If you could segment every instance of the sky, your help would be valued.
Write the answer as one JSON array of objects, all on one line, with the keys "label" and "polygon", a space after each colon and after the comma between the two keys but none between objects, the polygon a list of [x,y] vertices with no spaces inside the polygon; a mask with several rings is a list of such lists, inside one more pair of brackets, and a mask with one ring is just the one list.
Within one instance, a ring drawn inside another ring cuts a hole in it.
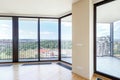
[{"label": "sky", "polygon": [[[57,40],[58,38],[58,22],[54,20],[55,21],[51,20],[52,21],[48,20],[42,20],[40,23],[40,38],[42,39],[46,39]],[[29,20],[29,21],[24,20],[20,20],[19,23],[19,39],[36,39],[37,41],[37,18],[35,22],[35,20],[33,21]],[[12,22],[9,18],[9,20],[0,20],[0,39],[12,39]],[[61,39],[64,40],[72,40],[72,23],[70,22],[61,22]],[[110,24],[104,23],[97,23],[97,37],[106,36],[110,36]],[[119,34],[120,36],[120,21],[116,21],[115,23],[114,21],[114,39],[120,39]]]},{"label": "sky", "polygon": [[11,20],[0,20],[0,39],[12,39],[12,24]]},{"label": "sky", "polygon": [[110,36],[110,24],[104,23],[97,23],[97,37],[108,36]]},{"label": "sky", "polygon": [[[37,24],[38,24],[36,19],[36,22],[35,20],[33,21],[29,20],[29,21],[24,20],[20,20],[19,23],[19,39],[36,39],[37,41],[38,32],[37,34],[38,29]],[[48,20],[48,21],[46,20],[42,20],[40,23],[40,38],[43,39],[48,39],[57,40],[58,38],[58,22],[56,21],[52,21]],[[12,39],[12,21],[10,20],[0,20],[0,39]],[[61,39],[64,40],[71,40],[72,38],[72,26],[71,22],[62,22],[61,25],[62,25],[61,30],[62,31],[61,34]]]}]

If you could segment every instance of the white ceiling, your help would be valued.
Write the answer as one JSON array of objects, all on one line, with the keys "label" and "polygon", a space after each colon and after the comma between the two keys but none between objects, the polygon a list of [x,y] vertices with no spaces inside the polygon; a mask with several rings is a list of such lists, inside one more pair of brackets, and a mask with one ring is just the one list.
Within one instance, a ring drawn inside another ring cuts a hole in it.
[{"label": "white ceiling", "polygon": [[93,3],[97,3],[105,0],[93,0]]},{"label": "white ceiling", "polygon": [[115,1],[102,5],[98,7],[97,8],[97,22],[104,23],[102,22],[109,23],[110,23],[120,20],[120,0],[115,0]]},{"label": "white ceiling", "polygon": [[[80,0],[0,0],[0,15],[9,15],[13,16],[11,15],[16,16],[36,16],[43,17],[41,16],[48,17],[60,17],[65,14],[70,13],[72,10],[72,4],[77,2],[78,1]],[[104,0],[93,0],[94,3],[96,3]]]},{"label": "white ceiling", "polygon": [[80,0],[0,0],[0,14],[3,15],[12,15],[27,16],[43,16],[50,17],[48,16],[54,17],[58,17],[62,15],[63,14],[71,12],[72,7],[72,3],[74,3]]}]

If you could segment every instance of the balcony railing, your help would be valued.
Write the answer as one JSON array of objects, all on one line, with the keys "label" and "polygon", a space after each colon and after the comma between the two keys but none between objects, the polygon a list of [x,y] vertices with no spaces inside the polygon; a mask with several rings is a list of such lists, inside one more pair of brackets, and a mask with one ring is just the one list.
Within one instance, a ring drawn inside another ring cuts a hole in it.
[{"label": "balcony railing", "polygon": [[0,39],[0,60],[12,60],[12,40],[8,39]]}]

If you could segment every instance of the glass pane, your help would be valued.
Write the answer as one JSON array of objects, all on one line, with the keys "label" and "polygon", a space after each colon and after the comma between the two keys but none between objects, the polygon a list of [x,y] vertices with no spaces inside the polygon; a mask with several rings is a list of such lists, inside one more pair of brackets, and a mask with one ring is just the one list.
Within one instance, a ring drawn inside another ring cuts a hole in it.
[{"label": "glass pane", "polygon": [[61,60],[69,63],[72,63],[72,16],[67,16],[69,17],[62,18],[61,21]]},{"label": "glass pane", "polygon": [[40,60],[58,60],[58,20],[56,19],[40,19]]},{"label": "glass pane", "polygon": [[96,28],[97,33],[95,34],[97,34],[96,39],[96,62],[97,62],[96,66],[96,70],[99,72],[112,76],[119,78],[120,78],[120,59],[118,59],[120,55],[119,51],[120,49],[119,50],[120,38],[119,34],[120,32],[120,23],[115,21],[119,21],[120,19],[120,17],[119,13],[120,9],[119,7],[120,7],[119,3],[120,5],[120,0],[116,0],[99,6],[97,8],[97,24]]},{"label": "glass pane", "polygon": [[12,18],[6,17],[0,17],[0,62],[12,62]]},{"label": "glass pane", "polygon": [[38,35],[38,20],[33,18],[19,18],[19,61],[37,61],[38,59],[38,38],[36,37],[38,37],[37,33]]},{"label": "glass pane", "polygon": [[115,23],[114,21],[114,56],[118,58],[120,58],[120,21],[116,21]]},{"label": "glass pane", "polygon": [[111,55],[110,54],[110,24],[105,23],[107,24],[103,23],[97,23],[97,57],[102,57]]}]

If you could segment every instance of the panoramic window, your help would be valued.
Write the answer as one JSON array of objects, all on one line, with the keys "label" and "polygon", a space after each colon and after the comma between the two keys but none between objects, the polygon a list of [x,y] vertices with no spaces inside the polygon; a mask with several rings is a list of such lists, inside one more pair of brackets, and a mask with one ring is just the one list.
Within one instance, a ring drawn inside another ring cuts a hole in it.
[{"label": "panoramic window", "polygon": [[40,19],[40,58],[41,62],[43,60],[58,60],[58,19]]},{"label": "panoramic window", "polygon": [[12,62],[12,54],[13,56],[12,49],[12,18],[10,17],[0,17],[0,62]]},{"label": "panoramic window", "polygon": [[72,16],[68,16],[63,18],[61,20],[61,60],[72,64]]},{"label": "panoramic window", "polygon": [[30,18],[19,18],[19,61],[38,61],[38,19]]},{"label": "panoramic window", "polygon": [[[10,62],[15,61],[13,62],[20,61],[42,61],[59,60],[60,56],[58,47],[59,47],[59,27],[58,29],[59,24],[58,19],[52,19],[40,18],[40,21],[39,18],[25,18],[9,17],[0,17],[0,62]],[[61,60],[72,64],[72,15],[61,18],[61,35],[60,33],[61,41]],[[13,37],[13,32],[17,34]],[[18,29],[17,26],[17,20],[18,22]],[[15,48],[13,50],[13,44]],[[13,57],[13,53],[15,53],[14,55],[14,59]],[[17,33],[17,31],[18,32],[18,36]]]},{"label": "panoramic window", "polygon": [[95,41],[96,45],[96,55],[95,53],[96,57],[96,66],[95,64],[96,68],[96,71],[102,73],[102,74],[106,74],[112,77],[116,78],[120,78],[120,17],[119,13],[120,9],[119,6],[120,8],[119,2],[120,4],[120,0],[116,0],[105,4],[103,4],[99,6],[97,6],[96,11],[97,11],[96,22],[96,26],[95,30],[96,34],[95,38],[96,42]]}]

